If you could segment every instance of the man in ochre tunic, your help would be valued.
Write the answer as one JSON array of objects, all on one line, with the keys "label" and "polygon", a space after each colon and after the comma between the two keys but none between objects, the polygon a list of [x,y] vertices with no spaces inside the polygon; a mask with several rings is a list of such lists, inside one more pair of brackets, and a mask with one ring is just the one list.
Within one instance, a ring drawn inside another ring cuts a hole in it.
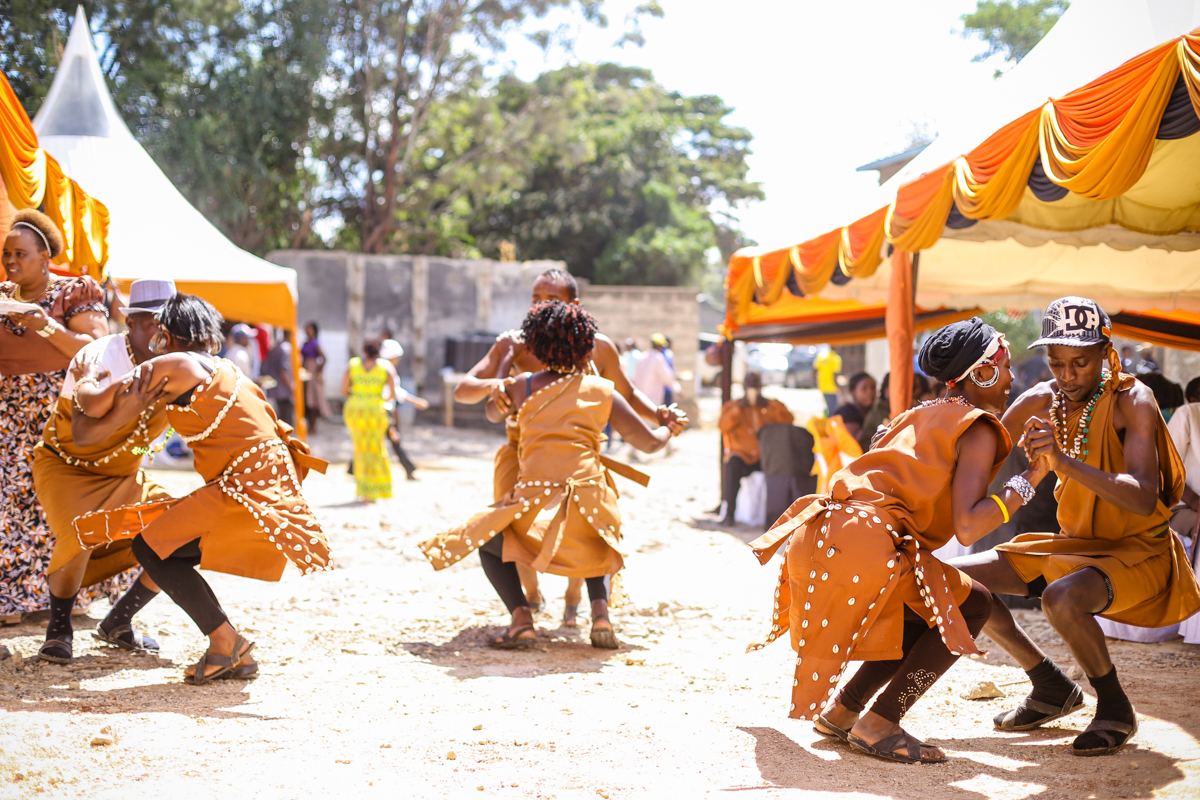
[{"label": "man in ochre tunic", "polygon": [[[1178,623],[1200,610],[1200,590],[1179,537],[1169,527],[1171,511],[1183,492],[1184,469],[1150,389],[1125,373],[1111,343],[1110,319],[1093,300],[1068,296],[1049,305],[1042,321],[1042,337],[1029,347],[1045,346],[1053,379],[1034,386],[1009,407],[1002,420],[1014,443],[1023,438],[1030,461],[1045,457],[1058,477],[1059,533],[1025,533],[996,549],[956,560],[952,563],[995,593],[1040,597],[1046,618],[1063,639],[1097,694],[1095,719],[1073,743],[1073,754],[1089,757],[1117,752],[1137,731],[1136,713],[1120,684],[1095,615],[1137,626],[1160,627]],[[1034,690],[1016,709],[998,715],[994,723],[999,730],[1030,730],[1083,707],[1082,690],[1045,656],[997,599],[984,633],[1006,650],[1028,672]]]},{"label": "man in ochre tunic", "polygon": [[123,425],[92,419],[82,414],[74,400],[78,386],[94,383],[103,387],[152,357],[148,344],[159,329],[155,314],[176,291],[173,281],[145,279],[132,282],[129,307],[119,309],[127,320],[127,333],[100,337],[76,353],[57,402],[34,452],[33,476],[55,543],[46,573],[51,606],[45,641],[38,652],[42,661],[68,663],[73,657],[71,612],[82,587],[90,587],[117,576],[115,587],[127,588],[107,617],[96,627],[95,636],[108,644],[127,650],[158,651],[158,644],[132,627],[132,616],[157,595],[159,587],[141,571],[128,541],[115,542],[91,551],[82,550],[71,524],[78,515],[132,503],[172,497],[140,468],[154,440],[168,428],[162,387],[149,370],[123,388],[117,401],[122,407],[135,411]]}]

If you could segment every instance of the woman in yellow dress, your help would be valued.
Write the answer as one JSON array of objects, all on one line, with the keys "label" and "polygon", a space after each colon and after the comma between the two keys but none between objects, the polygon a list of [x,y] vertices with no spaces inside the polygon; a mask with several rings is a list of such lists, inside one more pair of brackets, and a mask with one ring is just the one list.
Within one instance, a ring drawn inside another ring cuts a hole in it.
[{"label": "woman in yellow dress", "polygon": [[390,389],[392,397],[396,395],[395,376],[379,359],[379,343],[368,342],[363,345],[363,358],[352,358],[343,380],[342,393],[347,399],[343,411],[343,418],[354,445],[353,468],[356,484],[356,496],[365,503],[392,497],[391,465],[386,452],[386,439],[389,423],[384,401],[384,388]]}]

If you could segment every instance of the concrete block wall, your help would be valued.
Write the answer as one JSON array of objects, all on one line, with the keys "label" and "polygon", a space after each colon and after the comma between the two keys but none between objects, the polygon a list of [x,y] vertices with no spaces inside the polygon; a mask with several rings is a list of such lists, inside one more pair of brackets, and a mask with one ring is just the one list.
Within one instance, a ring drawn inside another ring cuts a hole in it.
[{"label": "concrete block wall", "polygon": [[[377,256],[335,251],[288,250],[269,253],[268,260],[297,270],[299,323],[318,322],[321,342],[328,360],[324,378],[329,398],[340,398],[341,379],[351,355],[360,352],[362,342],[390,330],[406,351],[398,372],[436,407],[441,405],[441,370],[446,360],[446,340],[476,333],[496,334],[519,326],[529,306],[533,280],[547,268],[566,268],[565,263],[552,261],[506,262],[415,256]],[[620,344],[631,335],[645,348],[651,333],[661,332],[673,338],[677,372],[694,371],[699,327],[697,289],[670,287],[598,287],[582,286],[583,304],[597,316],[602,330]],[[691,385],[685,386],[685,397],[693,394]]]}]

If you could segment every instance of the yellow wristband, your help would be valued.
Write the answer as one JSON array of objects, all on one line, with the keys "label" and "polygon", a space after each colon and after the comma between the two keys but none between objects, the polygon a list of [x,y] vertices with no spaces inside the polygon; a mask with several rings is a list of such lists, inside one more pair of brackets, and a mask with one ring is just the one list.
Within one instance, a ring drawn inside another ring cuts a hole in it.
[{"label": "yellow wristband", "polygon": [[1010,515],[1002,499],[997,495],[994,494],[989,496],[998,504],[1003,516],[1003,522],[1006,523],[1010,521]]}]

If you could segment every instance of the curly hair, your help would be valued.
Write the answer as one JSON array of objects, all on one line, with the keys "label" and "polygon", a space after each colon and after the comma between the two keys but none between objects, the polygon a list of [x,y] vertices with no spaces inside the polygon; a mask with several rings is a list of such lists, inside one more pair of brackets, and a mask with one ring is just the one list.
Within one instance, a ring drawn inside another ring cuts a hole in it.
[{"label": "curly hair", "polygon": [[595,319],[579,305],[555,301],[544,301],[532,306],[521,325],[525,345],[535,357],[553,371],[566,372],[574,370],[593,349],[597,327]]},{"label": "curly hair", "polygon": [[157,315],[162,328],[188,350],[217,353],[224,340],[221,330],[224,321],[221,315],[211,304],[199,297],[182,293],[178,293],[166,301]]},{"label": "curly hair", "polygon": [[28,208],[15,212],[10,233],[20,229],[34,228],[33,237],[37,244],[37,249],[45,253],[48,249],[51,258],[55,258],[63,252],[65,244],[62,233],[50,218],[45,214],[33,208]]}]

